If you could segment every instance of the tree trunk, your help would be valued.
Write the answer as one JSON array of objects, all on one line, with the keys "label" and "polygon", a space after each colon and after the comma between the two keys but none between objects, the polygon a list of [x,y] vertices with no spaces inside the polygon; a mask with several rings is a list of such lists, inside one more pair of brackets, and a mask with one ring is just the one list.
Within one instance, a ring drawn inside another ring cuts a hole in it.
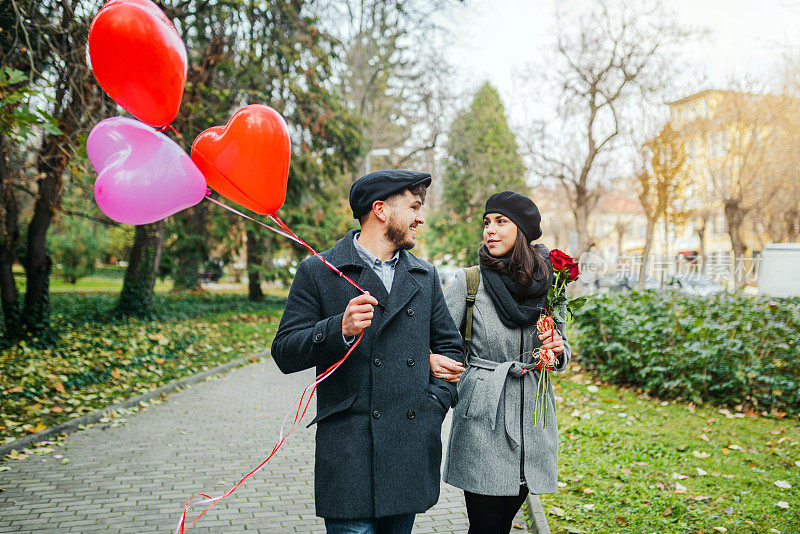
[{"label": "tree trunk", "polygon": [[796,209],[791,209],[786,212],[784,216],[787,240],[789,242],[796,242],[800,241],[800,212]]},{"label": "tree trunk", "polygon": [[581,254],[588,251],[590,247],[588,228],[589,209],[587,196],[581,188],[578,188],[576,198],[574,214],[578,236],[577,250],[571,251],[575,258],[579,258]]},{"label": "tree trunk", "polygon": [[174,279],[175,284],[174,289],[193,291],[201,289],[198,275],[200,268],[208,258],[208,254],[206,224],[208,209],[207,203],[202,202],[186,210],[184,214],[178,214],[183,218],[185,232],[180,239],[177,252],[178,259],[176,273]]},{"label": "tree trunk", "polygon": [[16,258],[16,249],[19,238],[18,219],[18,210],[13,189],[13,179],[10,175],[7,163],[8,141],[4,133],[0,131],[0,202],[2,206],[0,213],[0,297],[5,328],[4,335],[6,340],[18,339],[22,334],[20,321],[21,317],[19,308],[18,295],[13,274],[13,265]]},{"label": "tree trunk", "polygon": [[700,272],[705,274],[706,270],[706,218],[704,217],[701,222],[701,225],[697,228],[696,232],[698,236],[699,244],[699,248],[698,261],[700,265]]},{"label": "tree trunk", "polygon": [[264,300],[264,295],[261,289],[261,265],[263,261],[262,253],[263,249],[263,245],[260,239],[253,230],[249,229],[246,232],[246,258],[248,278],[248,299],[255,302],[260,302]]},{"label": "tree trunk", "polygon": [[637,284],[638,289],[643,290],[645,287],[645,281],[647,276],[649,265],[649,259],[652,248],[655,224],[655,219],[648,219],[646,229],[645,242],[643,250],[642,259]]},{"label": "tree trunk", "polygon": [[134,243],[131,249],[123,286],[115,311],[119,314],[128,316],[149,317],[152,313],[152,295],[161,257],[165,224],[162,220],[155,223],[136,226]]},{"label": "tree trunk", "polygon": [[[745,284],[744,270],[743,265],[746,251],[746,247],[742,235],[742,228],[746,210],[742,207],[740,199],[726,199],[724,202],[724,211],[726,219],[727,227],[734,255],[733,273],[734,283],[737,290],[743,288]],[[742,263],[742,268],[738,265]]]},{"label": "tree trunk", "polygon": [[39,173],[38,190],[33,216],[28,227],[27,248],[24,264],[27,284],[23,312],[24,328],[34,336],[41,337],[49,328],[49,278],[53,262],[47,253],[46,244],[46,235],[56,210],[62,187],[62,177],[68,162],[68,156],[61,145],[66,141],[64,135],[47,135],[42,146],[37,167]]}]

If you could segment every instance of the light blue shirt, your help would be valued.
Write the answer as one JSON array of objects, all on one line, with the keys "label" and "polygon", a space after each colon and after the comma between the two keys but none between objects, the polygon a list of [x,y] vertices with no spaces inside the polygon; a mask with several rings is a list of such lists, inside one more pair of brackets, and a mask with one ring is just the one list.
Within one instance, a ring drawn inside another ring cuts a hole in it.
[{"label": "light blue shirt", "polygon": [[400,249],[396,250],[392,258],[386,261],[382,261],[371,253],[359,243],[358,239],[360,232],[354,234],[354,246],[360,258],[368,265],[369,265],[385,286],[387,292],[391,292],[395,271],[399,259]]},{"label": "light blue shirt", "polygon": [[[399,260],[400,249],[396,250],[392,258],[388,260],[382,261],[371,253],[359,243],[358,239],[360,232],[354,234],[354,247],[359,256],[375,273],[384,285],[388,293],[390,293],[397,264]],[[356,336],[347,337],[343,336],[348,348],[354,341]]]}]

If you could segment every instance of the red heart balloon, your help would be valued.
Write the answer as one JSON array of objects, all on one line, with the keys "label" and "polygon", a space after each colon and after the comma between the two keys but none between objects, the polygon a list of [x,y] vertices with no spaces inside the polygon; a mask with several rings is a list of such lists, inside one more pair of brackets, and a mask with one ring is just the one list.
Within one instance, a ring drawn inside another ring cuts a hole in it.
[{"label": "red heart balloon", "polygon": [[282,116],[273,109],[264,105],[255,104],[246,106],[235,113],[225,126],[216,126],[203,131],[195,140],[192,146],[191,157],[206,179],[209,186],[223,196],[257,213],[271,214],[280,209],[285,199],[291,153],[290,140],[287,126]]},{"label": "red heart balloon", "polygon": [[144,123],[155,126],[163,126],[168,124],[177,116],[186,80],[188,64],[185,46],[171,22],[161,10],[150,0],[110,0],[100,10],[90,25],[88,41],[90,59],[93,71],[100,85],[113,100]]}]

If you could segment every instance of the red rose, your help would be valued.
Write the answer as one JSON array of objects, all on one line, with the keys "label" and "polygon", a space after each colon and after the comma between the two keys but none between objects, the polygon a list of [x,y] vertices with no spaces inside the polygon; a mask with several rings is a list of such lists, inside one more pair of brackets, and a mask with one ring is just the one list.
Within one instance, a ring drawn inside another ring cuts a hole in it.
[{"label": "red rose", "polygon": [[573,281],[577,279],[580,273],[578,265],[572,257],[565,253],[557,249],[553,249],[549,255],[549,259],[555,271],[556,270],[563,270],[568,272],[568,281]]}]

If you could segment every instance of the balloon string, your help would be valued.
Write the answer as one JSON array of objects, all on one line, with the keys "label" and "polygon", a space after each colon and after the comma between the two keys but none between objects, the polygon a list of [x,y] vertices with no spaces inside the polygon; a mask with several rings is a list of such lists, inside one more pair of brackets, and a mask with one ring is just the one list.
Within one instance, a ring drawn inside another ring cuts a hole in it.
[{"label": "balloon string", "polygon": [[360,290],[363,294],[366,292],[351,279],[330,263],[303,240],[294,234],[290,228],[274,213],[268,216],[279,225],[284,231],[288,233],[311,253],[318,258],[328,267],[337,273],[351,284]]},{"label": "balloon string", "polygon": [[[357,339],[344,356],[332,365],[324,372],[317,376],[312,384],[306,387],[300,398],[291,427],[284,436],[285,423],[293,410],[289,410],[283,420],[280,430],[278,441],[266,459],[246,475],[237,483],[223,494],[217,497],[212,497],[205,494],[193,494],[186,503],[180,521],[174,533],[179,534],[184,533],[186,528],[193,526],[204,514],[225,498],[232,494],[246,480],[260,471],[278,451],[286,439],[297,429],[309,406],[318,385],[326,379],[346,360],[359,344],[363,336],[363,329]],[[188,511],[190,507],[209,504],[187,527],[185,523]],[[195,502],[191,502],[198,496],[206,498]],[[309,393],[307,399],[304,397]]]},{"label": "balloon string", "polygon": [[278,234],[302,245],[302,241],[298,238],[283,231],[268,225],[249,216],[240,211],[225,204],[211,197],[211,191],[209,188],[206,193],[206,199],[215,204],[233,213],[258,224]]}]

